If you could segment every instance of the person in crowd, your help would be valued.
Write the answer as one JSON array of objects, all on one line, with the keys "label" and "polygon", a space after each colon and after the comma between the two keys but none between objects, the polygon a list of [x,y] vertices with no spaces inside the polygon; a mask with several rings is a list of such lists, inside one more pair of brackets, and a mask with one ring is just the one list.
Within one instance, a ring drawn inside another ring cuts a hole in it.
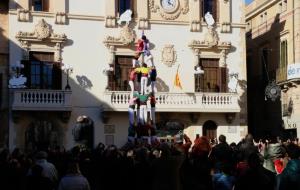
[{"label": "person in crowd", "polygon": [[[51,181],[53,184],[57,184],[58,178],[58,174],[55,166],[51,163],[47,161],[48,154],[44,151],[39,151],[36,155],[36,160],[35,164],[41,166],[43,168],[42,172],[42,176],[46,177],[51,180]],[[31,175],[31,171],[29,171],[29,175]]]},{"label": "person in crowd", "polygon": [[258,153],[253,152],[248,155],[247,158],[248,167],[244,173],[237,177],[237,179],[234,190],[250,190],[259,189],[270,190],[274,190],[276,183],[275,173],[272,172],[264,168],[262,165],[260,157]]},{"label": "person in crowd", "polygon": [[287,152],[289,159],[289,160],[286,166],[280,175],[278,175],[278,190],[299,190],[300,188],[300,148],[296,145],[292,143],[287,146]]},{"label": "person in crowd", "polygon": [[228,168],[232,168],[233,163],[232,158],[232,151],[227,142],[226,141],[226,136],[222,135],[220,135],[218,139],[219,139],[219,144],[213,147],[210,156],[210,160],[213,162],[215,171],[217,173],[221,171],[221,167]]},{"label": "person in crowd", "polygon": [[32,175],[31,175],[27,177],[25,190],[54,190],[54,185],[52,181],[49,178],[42,176],[42,172],[43,168],[39,165],[34,165],[31,170],[32,170]]},{"label": "person in crowd", "polygon": [[65,175],[61,180],[58,187],[58,190],[90,190],[90,186],[88,181],[81,173],[79,169],[79,165],[77,162],[73,161],[69,162],[68,165],[67,175]]},{"label": "person in crowd", "polygon": [[263,158],[264,158],[264,162],[263,166],[267,169],[274,173],[276,173],[274,162],[277,162],[275,163],[279,164],[281,158],[285,155],[285,151],[284,148],[278,140],[274,137],[269,137],[271,138],[267,141],[270,142],[265,146]]}]

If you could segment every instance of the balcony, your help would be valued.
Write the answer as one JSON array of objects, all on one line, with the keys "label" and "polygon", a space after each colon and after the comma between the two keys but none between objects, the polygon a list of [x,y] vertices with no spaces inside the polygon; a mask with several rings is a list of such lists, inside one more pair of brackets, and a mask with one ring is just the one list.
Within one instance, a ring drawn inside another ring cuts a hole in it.
[{"label": "balcony", "polygon": [[[240,107],[238,103],[239,95],[235,93],[167,93],[160,92],[156,94],[156,110],[159,112],[218,112],[218,113],[222,112],[226,113],[231,112],[240,112]],[[129,98],[130,96],[129,92],[119,91],[111,91],[104,94],[105,102],[109,105],[103,108],[106,111],[127,111],[128,107]]]},{"label": "balcony", "polygon": [[12,110],[29,111],[72,111],[71,98],[72,91],[68,90],[55,90],[33,89],[16,89],[14,90],[13,91],[13,97]]}]

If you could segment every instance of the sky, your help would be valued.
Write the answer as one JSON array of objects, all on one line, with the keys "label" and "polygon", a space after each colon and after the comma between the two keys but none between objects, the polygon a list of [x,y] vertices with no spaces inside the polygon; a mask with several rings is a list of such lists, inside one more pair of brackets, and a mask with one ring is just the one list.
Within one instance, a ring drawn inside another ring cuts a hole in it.
[{"label": "sky", "polygon": [[246,4],[248,4],[252,2],[254,0],[245,0]]}]

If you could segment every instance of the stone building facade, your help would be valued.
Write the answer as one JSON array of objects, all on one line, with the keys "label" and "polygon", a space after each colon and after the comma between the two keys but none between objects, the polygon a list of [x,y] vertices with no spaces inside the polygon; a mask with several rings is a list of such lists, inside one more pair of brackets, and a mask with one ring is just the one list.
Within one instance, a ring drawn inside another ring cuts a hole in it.
[{"label": "stone building facade", "polygon": [[[299,68],[300,58],[300,36],[300,0],[255,0],[245,8],[247,31],[246,35],[247,49],[247,57],[249,105],[249,128],[264,137],[269,134],[282,136],[286,138],[292,138],[300,135],[299,104],[299,73],[293,72]],[[268,96],[276,98],[273,102]]]},{"label": "stone building facade", "polygon": [[9,2],[8,0],[4,0],[0,2],[0,56],[0,124],[1,122],[0,129],[0,147],[2,147],[6,146],[8,139],[8,98],[7,83],[8,69],[9,51],[9,47],[8,49],[9,43],[8,39],[9,35],[9,23],[8,25],[9,18],[8,14]]},{"label": "stone building facade", "polygon": [[[58,145],[70,148],[77,144],[96,145],[100,142],[121,146],[127,141],[129,88],[128,83],[128,72],[131,68],[137,42],[143,32],[150,41],[150,49],[158,74],[156,100],[156,125],[161,131],[160,135],[166,137],[172,136],[182,130],[193,139],[198,134],[214,138],[221,134],[226,134],[229,142],[238,142],[247,132],[247,107],[246,66],[244,8],[242,1],[234,2],[230,0],[201,1],[183,0],[164,1],[156,0],[102,0],[72,1],[53,0],[49,1],[13,0],[10,5],[10,64],[21,63],[25,66],[21,71],[27,78],[26,88],[10,88],[11,105],[9,125],[9,148],[19,147],[23,149],[31,149]],[[131,9],[133,13],[132,20],[129,25],[117,23],[121,14],[127,9]],[[203,17],[205,12],[211,12],[216,22],[209,28]],[[174,82],[177,71],[181,81],[182,89],[175,87]],[[195,75],[195,69],[200,65],[204,71],[204,75]],[[106,72],[111,67],[112,71]]]}]

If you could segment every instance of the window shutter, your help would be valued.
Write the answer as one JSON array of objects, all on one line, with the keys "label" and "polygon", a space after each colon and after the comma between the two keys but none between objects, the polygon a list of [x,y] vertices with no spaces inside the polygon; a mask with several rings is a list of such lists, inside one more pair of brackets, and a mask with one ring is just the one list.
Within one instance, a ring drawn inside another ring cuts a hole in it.
[{"label": "window shutter", "polygon": [[49,0],[43,0],[42,3],[44,13],[45,12],[49,12],[49,2],[50,4]]},{"label": "window shutter", "polygon": [[220,92],[226,92],[228,91],[227,82],[228,81],[227,77],[228,79],[227,74],[227,68],[225,67],[221,67],[219,68],[220,84]]},{"label": "window shutter", "polygon": [[53,89],[61,90],[62,88],[62,71],[60,65],[61,64],[57,62],[53,62],[52,78]]},{"label": "window shutter", "polygon": [[30,88],[31,80],[31,72],[30,74],[31,65],[29,60],[21,60],[21,64],[25,65],[24,66],[23,70],[22,68],[21,70],[21,74],[25,76],[27,79],[26,83],[25,84],[27,88]]}]

